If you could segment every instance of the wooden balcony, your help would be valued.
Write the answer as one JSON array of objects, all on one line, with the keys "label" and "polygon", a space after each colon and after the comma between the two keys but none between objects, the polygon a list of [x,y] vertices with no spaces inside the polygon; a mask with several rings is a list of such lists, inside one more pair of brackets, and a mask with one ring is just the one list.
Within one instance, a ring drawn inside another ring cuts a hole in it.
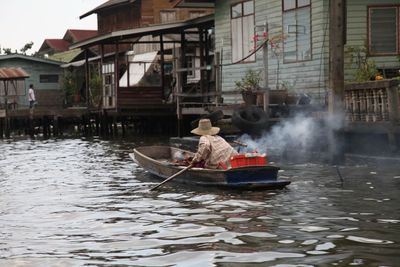
[{"label": "wooden balcony", "polygon": [[400,80],[392,79],[393,80],[371,81],[371,82],[348,84],[345,87],[345,101],[346,117],[349,122],[346,131],[353,133],[370,134],[380,135],[382,134],[386,135],[390,150],[394,151],[398,150],[400,131],[400,123],[399,88]]},{"label": "wooden balcony", "polygon": [[345,106],[347,119],[351,122],[390,122],[393,124],[398,124],[400,116],[399,99],[399,88],[400,80],[392,79],[393,80],[371,81],[371,82],[347,84],[345,87]]}]

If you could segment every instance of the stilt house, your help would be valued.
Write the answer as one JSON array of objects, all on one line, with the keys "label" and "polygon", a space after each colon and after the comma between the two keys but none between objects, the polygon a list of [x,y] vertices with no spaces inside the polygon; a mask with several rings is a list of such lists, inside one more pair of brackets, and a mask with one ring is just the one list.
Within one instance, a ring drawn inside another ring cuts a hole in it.
[{"label": "stilt house", "polygon": [[[150,0],[146,1],[122,0],[112,0],[105,3],[81,16],[83,18],[92,14],[97,14],[99,35],[88,40],[75,43],[72,48],[88,49],[94,46],[99,46],[101,53],[100,60],[103,85],[103,97],[102,106],[105,110],[141,114],[174,114],[175,109],[173,89],[178,81],[175,74],[179,70],[172,67],[174,61],[182,61],[181,65],[187,66],[190,70],[186,76],[185,83],[204,81],[206,68],[200,71],[200,64],[205,65],[207,51],[209,51],[208,45],[212,43],[210,38],[211,32],[207,31],[213,25],[213,17],[208,15],[214,11],[209,8],[193,9],[189,8],[181,9],[174,8],[175,1]],[[180,54],[180,49],[185,49],[184,54]],[[115,56],[105,57],[111,54]],[[198,70],[194,69],[197,64]]]}]

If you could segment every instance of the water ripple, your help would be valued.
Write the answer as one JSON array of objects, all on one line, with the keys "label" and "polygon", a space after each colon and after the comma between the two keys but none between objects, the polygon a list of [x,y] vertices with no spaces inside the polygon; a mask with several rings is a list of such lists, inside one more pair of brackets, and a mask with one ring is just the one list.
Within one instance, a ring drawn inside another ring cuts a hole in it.
[{"label": "water ripple", "polygon": [[[399,189],[398,170],[378,169],[366,166],[342,167],[341,172],[346,178],[343,188],[338,182],[338,178],[331,166],[312,164],[282,165],[282,173],[294,182],[286,190],[244,192],[202,188],[191,188],[171,182],[157,191],[149,191],[158,181],[131,161],[128,154],[135,145],[151,142],[140,138],[132,140],[84,140],[80,139],[0,141],[0,266],[200,266],[269,266],[290,267],[327,266],[361,262],[367,266],[397,266],[400,240],[400,222],[398,217]],[[380,174],[372,176],[373,171]]]}]

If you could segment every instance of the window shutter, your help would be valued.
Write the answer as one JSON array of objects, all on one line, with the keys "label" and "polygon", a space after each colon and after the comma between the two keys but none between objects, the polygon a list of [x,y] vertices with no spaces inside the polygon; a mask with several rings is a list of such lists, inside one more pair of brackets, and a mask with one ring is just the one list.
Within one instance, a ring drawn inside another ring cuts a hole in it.
[{"label": "window shutter", "polygon": [[397,9],[394,7],[387,8],[370,8],[370,53],[387,53],[392,54],[397,52],[397,14]]}]

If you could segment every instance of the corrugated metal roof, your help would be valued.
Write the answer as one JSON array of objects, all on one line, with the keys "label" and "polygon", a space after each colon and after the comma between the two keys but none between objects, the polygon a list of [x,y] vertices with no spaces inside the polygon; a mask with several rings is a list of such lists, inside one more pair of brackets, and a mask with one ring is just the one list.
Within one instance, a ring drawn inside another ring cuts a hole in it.
[{"label": "corrugated metal roof", "polygon": [[45,40],[40,49],[38,50],[42,50],[48,48],[46,47],[54,49],[56,52],[60,52],[67,51],[69,48],[70,43],[65,40],[61,39],[45,39]]},{"label": "corrugated metal roof", "polygon": [[97,35],[99,31],[95,30],[88,30],[72,29],[68,29],[66,33],[65,34],[63,39],[67,39],[66,38],[69,33],[72,37],[74,42],[76,42],[91,38]]},{"label": "corrugated metal roof", "polygon": [[[62,68],[73,67],[78,67],[84,65],[86,61],[85,59],[81,60],[75,61],[61,65]],[[95,61],[101,59],[101,56],[96,56],[88,59],[89,62]],[[104,58],[107,58],[112,56],[115,57],[115,52],[111,52],[113,53],[108,53],[104,55]],[[119,52],[121,55],[125,53],[126,52]]]},{"label": "corrugated metal roof", "polygon": [[88,12],[84,14],[79,17],[81,19],[95,13],[97,13],[101,10],[113,7],[124,4],[131,3],[135,2],[135,0],[110,0],[106,2]]},{"label": "corrugated metal roof", "polygon": [[149,35],[167,34],[176,33],[180,33],[186,29],[198,27],[202,25],[214,25],[214,13],[209,15],[203,16],[185,21],[162,24],[154,25],[151,26],[132,29],[116,31],[102,35],[91,38],[71,45],[70,49],[90,47],[96,45],[107,42],[111,42],[117,40],[121,40],[131,38],[136,38]]},{"label": "corrugated metal roof", "polygon": [[0,68],[0,80],[8,80],[17,79],[28,78],[29,76],[29,74],[25,72],[22,68]]},{"label": "corrugated metal roof", "polygon": [[42,58],[31,56],[19,54],[11,54],[9,55],[0,55],[0,61],[15,59],[21,59],[31,61],[39,62],[47,64],[57,65],[61,65],[63,63],[61,62],[44,58]]}]

